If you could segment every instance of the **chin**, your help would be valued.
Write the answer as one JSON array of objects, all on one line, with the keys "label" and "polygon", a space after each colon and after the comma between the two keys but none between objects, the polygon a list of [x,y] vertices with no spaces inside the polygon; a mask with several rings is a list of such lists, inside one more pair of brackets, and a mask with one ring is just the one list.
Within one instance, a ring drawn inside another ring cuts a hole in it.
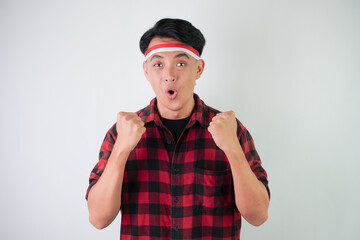
[{"label": "chin", "polygon": [[182,109],[182,105],[179,103],[171,103],[168,105],[168,109],[174,111],[178,111]]}]

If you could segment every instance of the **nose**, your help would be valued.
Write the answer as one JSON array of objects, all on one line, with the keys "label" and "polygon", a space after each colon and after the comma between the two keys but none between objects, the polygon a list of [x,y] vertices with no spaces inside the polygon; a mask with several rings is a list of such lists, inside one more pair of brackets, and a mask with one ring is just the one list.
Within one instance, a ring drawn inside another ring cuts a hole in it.
[{"label": "nose", "polygon": [[167,82],[175,82],[176,78],[176,73],[174,68],[170,66],[166,67],[165,66],[164,73],[164,80]]}]

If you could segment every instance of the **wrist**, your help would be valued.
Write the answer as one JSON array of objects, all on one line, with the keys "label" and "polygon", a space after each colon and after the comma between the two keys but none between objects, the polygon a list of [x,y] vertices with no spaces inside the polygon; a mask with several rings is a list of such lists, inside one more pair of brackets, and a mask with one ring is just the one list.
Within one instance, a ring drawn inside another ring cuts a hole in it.
[{"label": "wrist", "polygon": [[114,150],[116,155],[125,154],[129,155],[133,149],[131,149],[125,144],[124,143],[117,140],[117,142],[116,140],[113,148],[113,152],[114,152]]},{"label": "wrist", "polygon": [[109,159],[109,161],[113,161],[123,165],[126,164],[128,158],[132,150],[125,148],[120,144],[117,142],[115,142],[115,143],[110,156]]},{"label": "wrist", "polygon": [[223,145],[221,149],[223,150],[226,155],[229,154],[235,154],[240,151],[242,151],[242,149],[239,142],[237,138],[235,138],[231,141],[228,141],[228,143]]},{"label": "wrist", "polygon": [[237,143],[230,146],[224,150],[223,150],[229,161],[233,160],[234,159],[241,159],[246,160],[245,155],[239,142],[237,142]]}]

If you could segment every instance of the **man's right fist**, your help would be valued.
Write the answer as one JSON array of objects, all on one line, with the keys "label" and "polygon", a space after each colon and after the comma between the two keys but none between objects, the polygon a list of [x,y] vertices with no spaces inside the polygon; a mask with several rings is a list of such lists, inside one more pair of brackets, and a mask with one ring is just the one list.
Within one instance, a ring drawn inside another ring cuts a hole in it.
[{"label": "man's right fist", "polygon": [[144,128],[144,123],[139,116],[135,113],[124,112],[120,112],[117,114],[117,118],[116,129],[118,134],[117,136],[116,143],[120,149],[120,150],[129,152],[133,150],[140,140],[142,135],[146,130],[145,126]]}]

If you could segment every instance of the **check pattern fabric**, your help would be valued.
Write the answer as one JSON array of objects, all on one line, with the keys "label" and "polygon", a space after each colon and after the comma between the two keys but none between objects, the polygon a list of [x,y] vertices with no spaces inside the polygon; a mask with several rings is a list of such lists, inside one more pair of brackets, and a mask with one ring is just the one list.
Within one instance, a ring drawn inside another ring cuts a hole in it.
[{"label": "check pattern fabric", "polygon": [[[131,239],[147,240],[152,239],[166,240],[173,239],[240,239],[241,215],[235,204],[234,187],[230,165],[224,152],[216,146],[207,128],[212,119],[219,111],[208,106],[194,93],[195,106],[190,119],[181,136],[176,143],[170,131],[162,124],[156,105],[155,97],[148,106],[137,113],[145,124],[146,130],[138,144],[129,156],[125,168],[121,200],[121,226],[120,239],[126,240]],[[238,127],[237,132],[238,138],[249,164],[256,177],[265,185],[270,196],[266,171],[262,168],[260,159],[251,136],[245,127],[237,119]],[[87,198],[90,190],[100,177],[105,167],[117,137],[116,124],[114,124],[107,133],[100,150],[99,161],[91,172],[86,198]]]}]

